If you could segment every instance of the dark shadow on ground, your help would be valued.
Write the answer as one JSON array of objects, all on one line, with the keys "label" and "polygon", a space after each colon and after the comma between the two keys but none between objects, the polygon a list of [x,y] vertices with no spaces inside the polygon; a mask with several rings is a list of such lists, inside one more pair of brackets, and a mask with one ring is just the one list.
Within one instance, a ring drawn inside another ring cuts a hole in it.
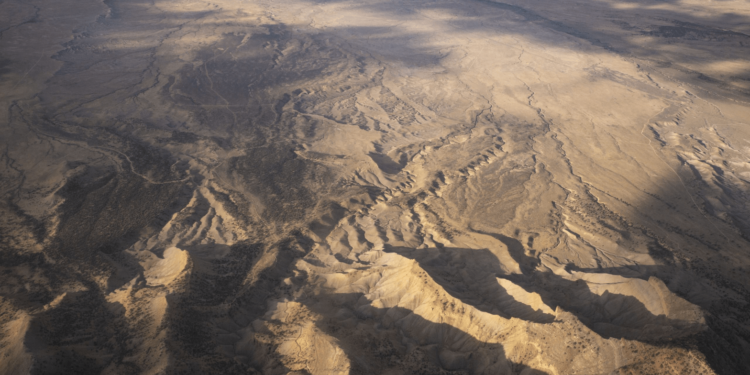
[{"label": "dark shadow on ground", "polygon": [[508,360],[502,345],[479,341],[469,334],[445,323],[435,323],[427,320],[407,309],[398,307],[388,308],[376,308],[369,305],[356,309],[351,317],[341,315],[341,308],[355,306],[364,299],[364,295],[360,293],[325,295],[315,302],[306,306],[322,316],[316,323],[317,327],[327,334],[337,339],[351,363],[351,375],[384,373],[388,369],[397,369],[410,374],[440,374],[493,373],[521,373],[531,375],[545,375],[545,372]]},{"label": "dark shadow on ground", "polygon": [[[468,3],[430,2],[405,4],[392,1],[375,1],[353,4],[345,0],[312,1],[312,3],[347,3],[363,12],[375,12],[395,20],[401,19],[405,16],[431,11],[442,11],[456,17],[438,21],[459,32],[491,31],[501,35],[517,35],[535,43],[560,46],[553,34],[561,35],[558,41],[576,40],[579,47],[564,44],[569,48],[585,49],[585,43],[630,58],[641,59],[643,65],[650,64],[659,69],[667,69],[682,78],[692,80],[695,84],[708,86],[745,97],[750,96],[750,91],[730,84],[734,80],[747,80],[750,76],[750,70],[739,71],[731,78],[710,76],[706,73],[687,68],[684,63],[696,64],[696,52],[704,48],[701,43],[722,43],[724,53],[705,54],[701,58],[706,65],[728,60],[728,50],[737,58],[742,58],[744,46],[750,44],[750,35],[731,28],[740,29],[750,21],[747,16],[730,12],[710,17],[702,16],[695,12],[653,8],[653,4],[676,3],[672,0],[658,1],[597,1],[586,5],[569,7],[571,14],[546,12],[543,3],[525,3],[513,1],[477,0]],[[367,36],[361,38],[364,45],[378,40],[380,32],[376,30],[370,35],[364,30],[354,28],[347,32],[355,40],[364,32]],[[410,47],[424,54],[419,42],[423,36],[416,34],[406,39],[415,41]],[[588,23],[580,22],[581,13],[589,14]],[[679,53],[672,47],[678,43],[684,47]],[[388,57],[399,59],[409,54],[403,53]],[[509,27],[507,23],[511,19],[516,23],[517,27]],[[436,62],[443,57],[435,53]],[[647,41],[642,36],[651,36]],[[670,55],[664,52],[671,48]],[[628,7],[618,6],[627,3]]]},{"label": "dark shadow on ground", "polygon": [[[571,281],[550,272],[533,271],[518,275],[507,275],[496,256],[486,249],[439,248],[419,249],[387,247],[386,252],[394,252],[418,262],[438,284],[454,297],[485,312],[540,322],[550,322],[552,317],[533,310],[528,304],[524,309],[498,284],[497,278],[508,279],[528,292],[538,294],[546,305],[553,311],[558,307],[576,315],[580,321],[605,338],[621,338],[643,340],[662,340],[688,336],[702,330],[701,325],[692,324],[658,315],[653,315],[637,297],[606,292],[601,295],[592,292],[583,280]],[[510,237],[505,241],[515,241]]]}]

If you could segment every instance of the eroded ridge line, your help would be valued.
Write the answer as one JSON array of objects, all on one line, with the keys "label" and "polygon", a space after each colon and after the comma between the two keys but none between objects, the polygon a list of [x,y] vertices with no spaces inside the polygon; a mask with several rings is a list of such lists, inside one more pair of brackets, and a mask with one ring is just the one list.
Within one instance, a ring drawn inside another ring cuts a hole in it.
[{"label": "eroded ridge line", "polygon": [[728,241],[730,240],[700,208],[695,200],[681,177],[671,165],[670,165],[661,157],[653,146],[651,138],[647,137],[644,133],[645,129],[651,122],[651,120],[659,116],[671,106],[665,106],[661,111],[654,116],[649,119],[643,126],[640,133],[642,136],[648,140],[648,145],[652,150],[655,156],[667,166],[677,177],[691,201],[700,214]]}]

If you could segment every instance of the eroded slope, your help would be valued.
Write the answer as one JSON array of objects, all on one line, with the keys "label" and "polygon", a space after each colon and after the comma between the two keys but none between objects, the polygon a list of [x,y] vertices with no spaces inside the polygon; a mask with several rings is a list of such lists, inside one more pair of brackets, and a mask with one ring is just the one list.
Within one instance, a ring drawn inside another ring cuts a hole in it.
[{"label": "eroded slope", "polygon": [[0,349],[2,373],[529,374],[745,373],[749,371],[748,280],[750,153],[748,127],[747,45],[750,11],[744,3],[651,2],[349,1],[153,2],[116,0],[90,3],[39,0],[0,2],[0,97],[7,114],[2,121]]}]

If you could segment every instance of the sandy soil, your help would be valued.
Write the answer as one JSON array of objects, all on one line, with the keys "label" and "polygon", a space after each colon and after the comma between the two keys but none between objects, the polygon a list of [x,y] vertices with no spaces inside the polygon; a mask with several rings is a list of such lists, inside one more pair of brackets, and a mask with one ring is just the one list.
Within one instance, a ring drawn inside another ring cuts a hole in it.
[{"label": "sandy soil", "polygon": [[750,7],[745,1],[354,0],[152,0],[2,0],[0,8],[0,226],[0,374],[748,374],[750,370]]}]

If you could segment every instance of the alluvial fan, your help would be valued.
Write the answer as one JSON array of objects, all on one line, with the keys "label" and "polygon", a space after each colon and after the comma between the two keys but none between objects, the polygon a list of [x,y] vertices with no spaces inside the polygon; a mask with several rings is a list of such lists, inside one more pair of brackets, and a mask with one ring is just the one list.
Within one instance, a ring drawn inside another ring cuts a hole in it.
[{"label": "alluvial fan", "polygon": [[0,5],[0,195],[0,374],[714,374],[750,374],[750,23],[750,5],[744,1],[652,0],[243,0],[1,0]]}]

